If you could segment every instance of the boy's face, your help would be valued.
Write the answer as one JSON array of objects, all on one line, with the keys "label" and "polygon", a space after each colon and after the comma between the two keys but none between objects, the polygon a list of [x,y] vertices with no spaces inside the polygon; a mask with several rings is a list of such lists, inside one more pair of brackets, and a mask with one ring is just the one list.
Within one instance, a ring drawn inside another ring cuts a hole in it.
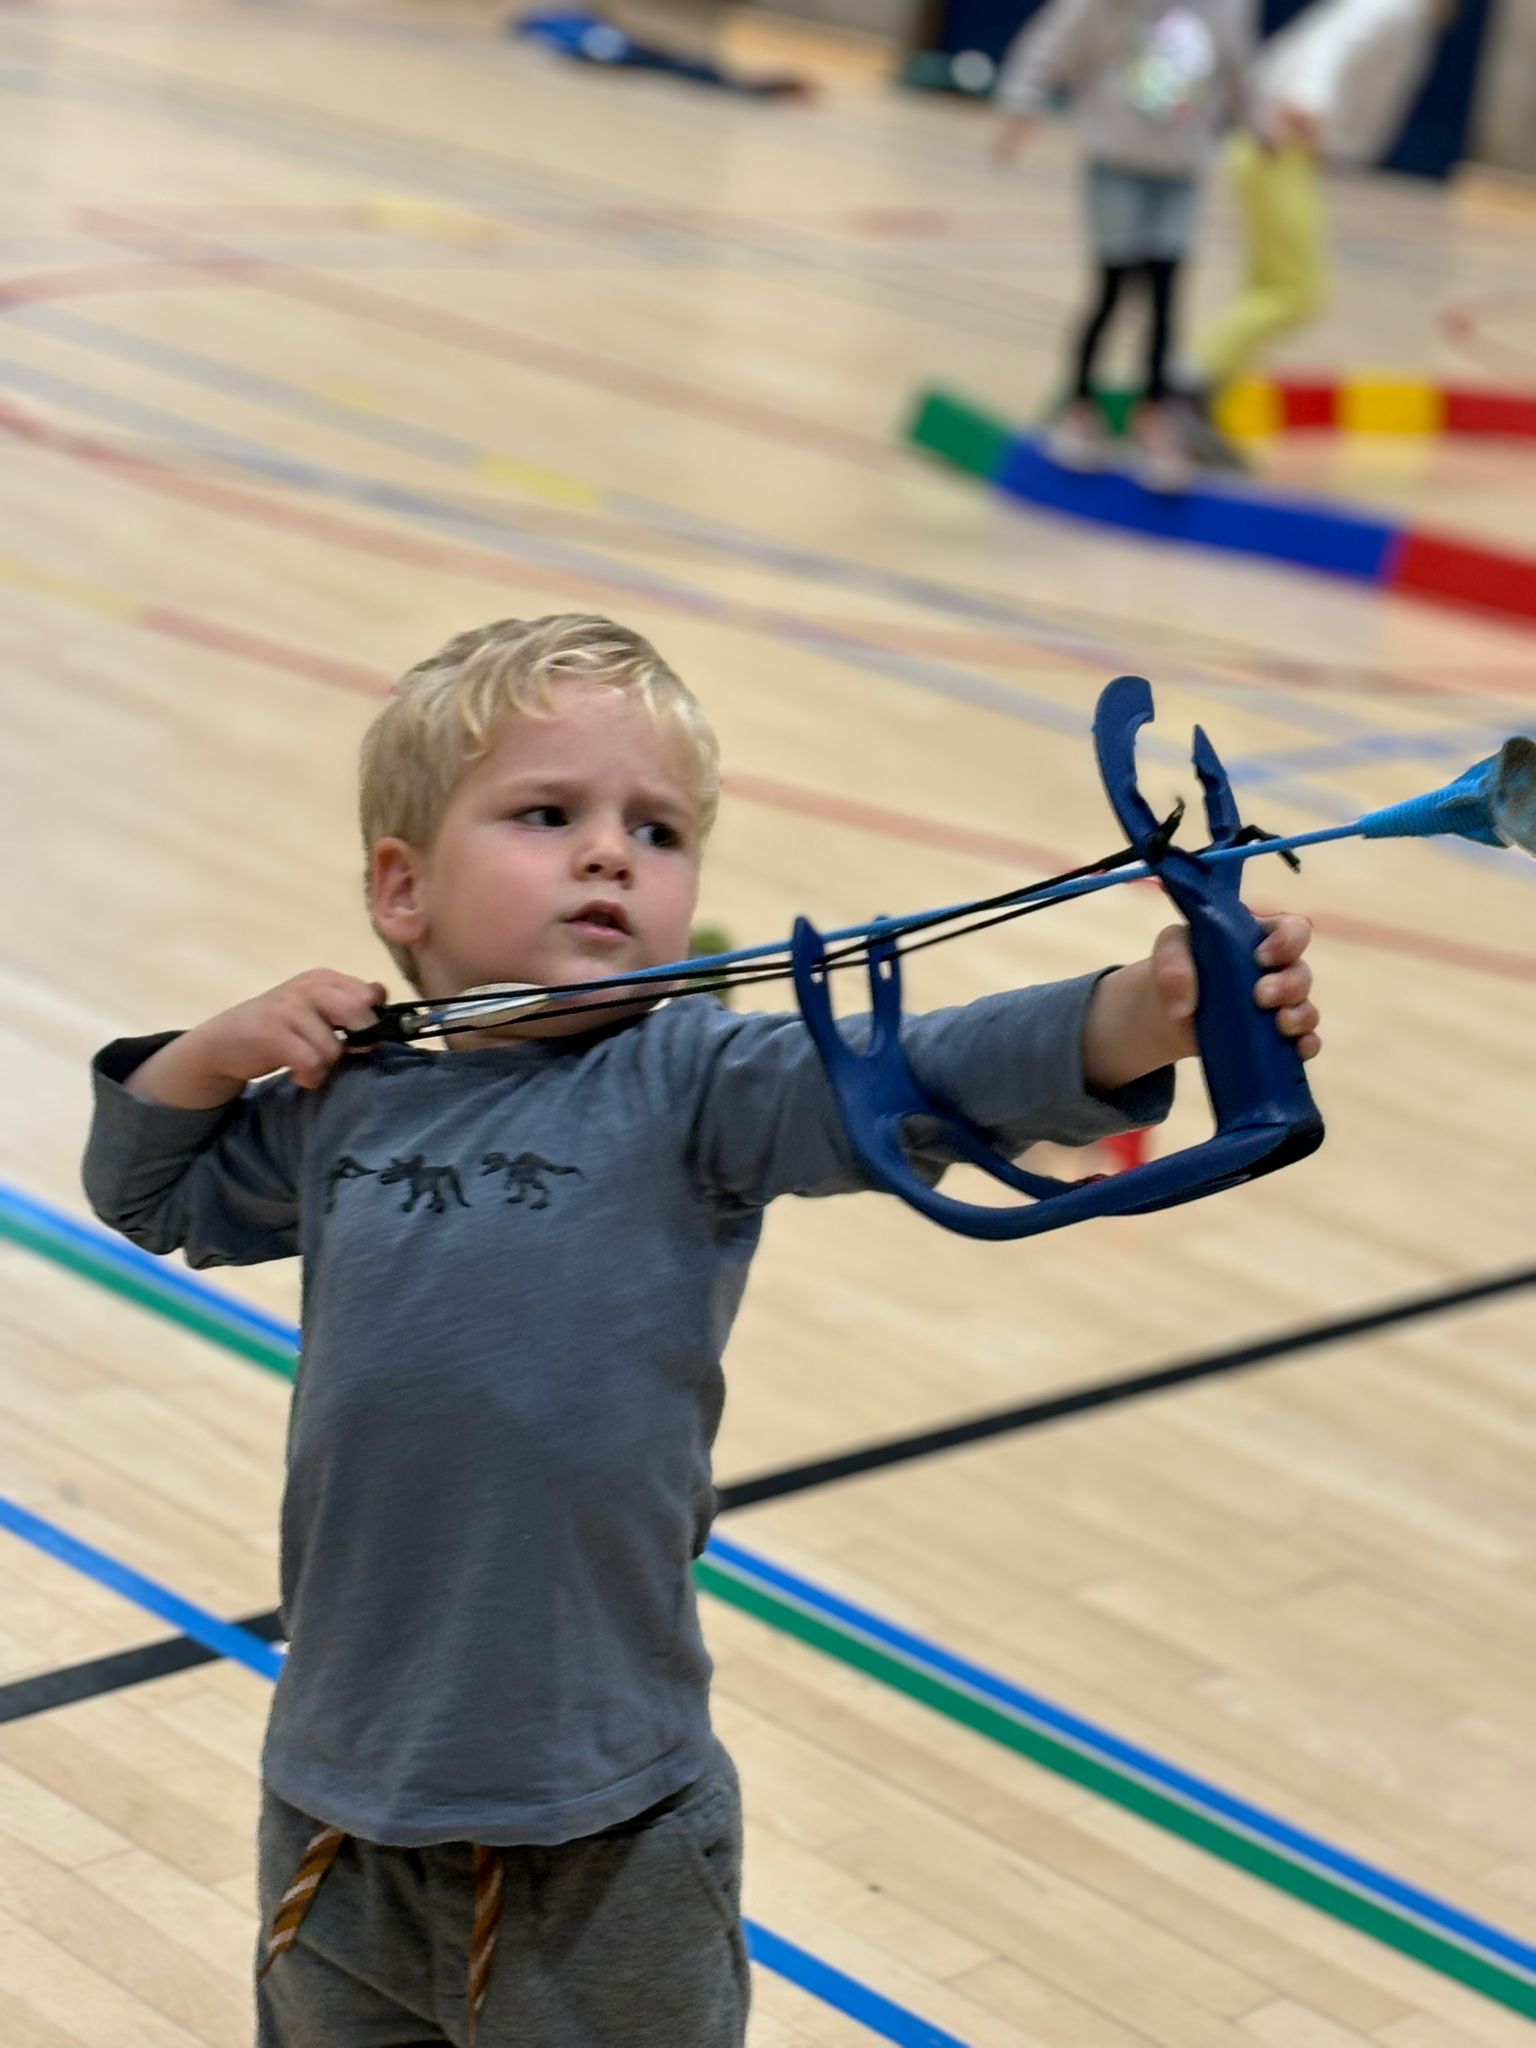
[{"label": "boy's face", "polygon": [[[400,840],[382,840],[373,853],[373,910],[382,935],[413,950],[427,995],[444,998],[483,984],[527,982],[549,985],[591,980],[686,958],[699,878],[696,773],[685,742],[656,728],[644,707],[615,690],[574,681],[560,686],[551,718],[508,717],[494,730],[488,751],[460,777],[429,849],[413,849]],[[571,1032],[622,1014],[609,1009],[592,1019],[531,1020],[504,1035]],[[476,1033],[449,1044],[481,1043],[498,1033]]]}]

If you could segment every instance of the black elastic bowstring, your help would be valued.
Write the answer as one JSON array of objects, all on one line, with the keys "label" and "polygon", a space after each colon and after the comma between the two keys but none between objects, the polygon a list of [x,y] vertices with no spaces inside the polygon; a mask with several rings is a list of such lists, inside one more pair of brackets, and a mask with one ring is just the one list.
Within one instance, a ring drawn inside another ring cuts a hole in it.
[{"label": "black elastic bowstring", "polygon": [[[1032,884],[973,901],[956,910],[921,914],[882,924],[879,937],[896,941],[925,930],[934,934],[911,944],[894,946],[897,958],[1048,908],[1045,892],[1116,870],[1143,857],[1133,847],[1125,850]],[[767,960],[719,970],[704,962],[692,967],[680,966],[664,985],[682,981],[700,984],[681,993],[704,993],[790,979],[793,968]],[[613,986],[627,988],[628,993],[537,1011],[541,1020],[627,1007],[662,977],[641,974]],[[829,972],[869,962],[873,935],[866,934],[823,956],[818,971]],[[379,1016],[416,1016],[475,998],[459,997],[384,1006]],[[506,1019],[466,1020],[437,1026],[419,1035],[448,1037],[500,1027]],[[1179,825],[1184,807],[1181,799],[1157,832],[1163,851]],[[548,992],[553,995],[576,995],[587,984],[567,984]],[[934,929],[946,923],[958,927],[947,932]],[[788,952],[787,942],[775,952]]]}]

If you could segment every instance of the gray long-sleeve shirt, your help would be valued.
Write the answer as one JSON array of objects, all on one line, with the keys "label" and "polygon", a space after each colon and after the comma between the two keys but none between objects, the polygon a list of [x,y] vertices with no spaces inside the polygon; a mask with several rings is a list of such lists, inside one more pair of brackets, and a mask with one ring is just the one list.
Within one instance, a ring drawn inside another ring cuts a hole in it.
[{"label": "gray long-sleeve shirt", "polygon": [[1219,137],[1240,120],[1245,102],[1245,79],[1256,36],[1257,0],[1048,0],[1026,23],[1006,54],[995,95],[1000,105],[1014,112],[1040,112],[1056,91],[1070,94],[1085,157],[1091,162],[1151,177],[1200,177]]},{"label": "gray long-sleeve shirt", "polygon": [[[804,1025],[795,1016],[739,1015],[693,998],[603,1035],[493,1045],[451,1054],[390,1047],[346,1062],[315,1092],[277,1076],[221,1110],[178,1110],[134,1096],[123,1084],[166,1037],[116,1042],[99,1055],[84,1183],[100,1217],[152,1252],[181,1248],[194,1267],[303,1255],[303,1357],[292,1406],[282,1527],[283,1603],[291,1647],[275,1696],[263,1763],[269,1785],[288,1804],[376,1843],[558,1843],[621,1822],[695,1778],[709,1755],[708,1677],[690,1573],[714,1513],[709,1457],[724,1400],[721,1358],[769,1200],[861,1188]],[[1089,977],[911,1020],[904,1038],[917,1077],[1016,1152],[1038,1138],[1078,1142],[1161,1119],[1172,1095],[1167,1071],[1103,1100],[1086,1093],[1079,1062]],[[945,1162],[911,1130],[914,1157],[935,1178]]]}]

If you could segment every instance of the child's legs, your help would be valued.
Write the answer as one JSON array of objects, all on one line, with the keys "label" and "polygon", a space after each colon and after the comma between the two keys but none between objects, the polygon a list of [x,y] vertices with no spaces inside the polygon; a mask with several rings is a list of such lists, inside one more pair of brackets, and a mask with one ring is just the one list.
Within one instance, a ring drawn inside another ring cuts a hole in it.
[{"label": "child's legs", "polygon": [[1167,396],[1169,364],[1175,330],[1177,289],[1182,265],[1193,242],[1200,196],[1195,180],[1187,178],[1145,179],[1141,203],[1140,238],[1150,305],[1144,391],[1147,401],[1158,404]]},{"label": "child's legs", "polygon": [[1195,356],[1202,382],[1216,390],[1243,374],[1272,340],[1313,316],[1326,296],[1326,244],[1321,181],[1313,154],[1297,143],[1266,151],[1252,136],[1243,135],[1231,146],[1231,173],[1248,244],[1245,288],[1200,340]]},{"label": "child's legs", "polygon": [[1087,395],[1093,357],[1125,280],[1134,274],[1146,277],[1150,299],[1150,316],[1144,389],[1154,403],[1166,395],[1178,269],[1193,236],[1199,190],[1193,179],[1150,176],[1095,164],[1088,172],[1088,214],[1095,251],[1114,289],[1101,291],[1100,310],[1085,332],[1079,367],[1079,395]]},{"label": "child's legs", "polygon": [[506,1925],[481,2020],[479,2048],[743,2048],[749,1997],[749,1971],[739,1913],[741,1853],[740,1795],[734,1768],[722,1748],[706,1774],[674,1799],[602,1834],[553,1849],[509,1851]]},{"label": "child's legs", "polygon": [[1125,282],[1132,273],[1131,266],[1100,263],[1099,267],[1097,293],[1078,334],[1073,361],[1073,397],[1084,401],[1092,397],[1094,369],[1101,342],[1113,315]]},{"label": "child's legs", "polygon": [[1168,368],[1172,339],[1176,287],[1179,267],[1176,261],[1154,258],[1145,267],[1150,303],[1148,346],[1143,391],[1145,399],[1153,405],[1166,399],[1168,387]]},{"label": "child's legs", "polygon": [[1094,371],[1101,343],[1115,312],[1126,283],[1142,260],[1140,217],[1143,179],[1102,163],[1089,163],[1085,169],[1084,202],[1088,234],[1097,274],[1096,295],[1078,331],[1073,356],[1073,396],[1083,400],[1092,396]]}]

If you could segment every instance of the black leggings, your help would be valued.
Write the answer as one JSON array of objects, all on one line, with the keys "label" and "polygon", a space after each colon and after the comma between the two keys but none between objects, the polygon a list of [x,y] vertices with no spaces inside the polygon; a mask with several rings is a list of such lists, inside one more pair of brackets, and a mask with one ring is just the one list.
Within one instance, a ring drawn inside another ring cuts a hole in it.
[{"label": "black leggings", "polygon": [[1177,260],[1151,259],[1137,264],[1101,264],[1098,295],[1079,337],[1076,359],[1075,398],[1086,399],[1093,395],[1093,369],[1102,338],[1112,318],[1127,280],[1138,275],[1145,278],[1150,300],[1150,316],[1144,395],[1152,403],[1166,398],[1168,357],[1171,343],[1174,295],[1179,268]]}]

